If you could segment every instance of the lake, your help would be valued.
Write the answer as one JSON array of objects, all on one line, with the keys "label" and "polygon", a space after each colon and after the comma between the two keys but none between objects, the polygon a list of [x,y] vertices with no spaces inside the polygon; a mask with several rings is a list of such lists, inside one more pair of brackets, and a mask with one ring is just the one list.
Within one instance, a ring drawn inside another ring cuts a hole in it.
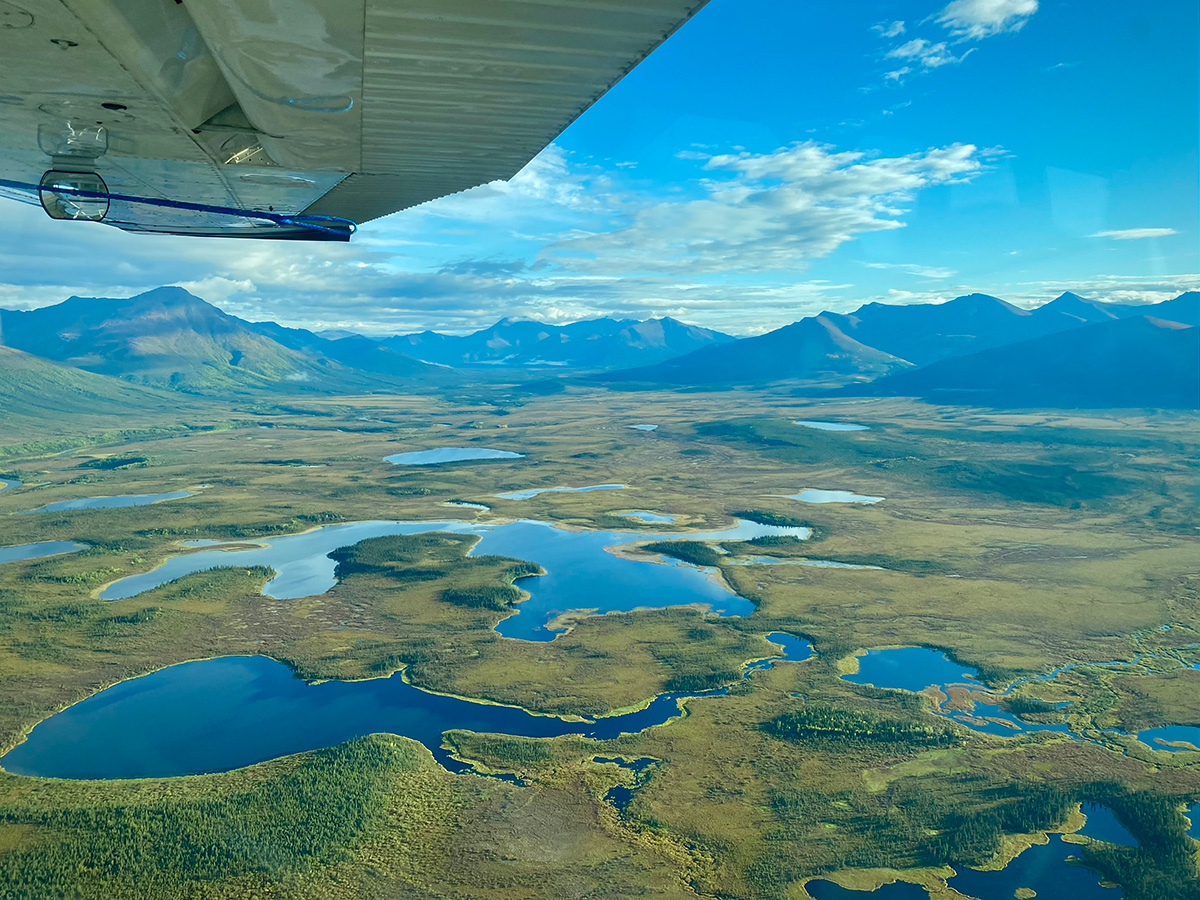
[{"label": "lake", "polygon": [[[1173,752],[1193,751],[1200,750],[1200,727],[1188,725],[1169,725],[1138,731],[1137,736],[1138,740],[1158,750],[1163,750]],[[1171,743],[1181,743],[1189,746],[1172,746]]]},{"label": "lake", "polygon": [[386,456],[383,460],[396,465],[415,466],[433,465],[452,462],[497,459],[516,459],[523,458],[524,454],[508,451],[485,448],[471,448],[445,447],[427,450],[406,452]]},{"label": "lake", "polygon": [[[443,733],[451,729],[529,737],[577,735],[604,741],[659,725],[680,714],[683,700],[724,695],[727,687],[692,693],[670,692],[657,695],[642,710],[572,721],[519,708],[430,693],[405,682],[401,675],[356,681],[304,682],[282,663],[264,656],[234,656],[181,663],[108,687],[35,725],[26,740],[0,759],[4,768],[16,774],[81,779],[164,777],[225,771],[298,752],[330,746],[370,733],[398,734],[420,741],[450,772],[470,771],[470,765],[454,758],[441,746]],[[744,664],[742,677],[783,660],[803,660],[812,655],[812,645],[790,634],[772,633],[766,637],[781,647],[781,655]]]},{"label": "lake", "polygon": [[519,501],[527,500],[544,493],[584,493],[598,491],[623,490],[628,487],[623,484],[602,484],[580,487],[558,487],[531,489],[493,495],[500,499]]},{"label": "lake", "polygon": [[947,880],[949,886],[963,894],[982,900],[1012,900],[1017,890],[1024,887],[1035,890],[1039,898],[1069,898],[1073,900],[1118,900],[1123,895],[1119,888],[1101,887],[1100,876],[1086,867],[1070,863],[1067,857],[1077,857],[1080,847],[1063,841],[1061,835],[1051,834],[1047,844],[1031,846],[1001,870],[984,872],[956,865],[958,874]]},{"label": "lake", "polygon": [[118,508],[144,506],[160,502],[194,496],[194,491],[177,491],[164,493],[88,498],[54,502],[41,507],[25,511],[21,514],[28,514],[44,512],[77,510],[99,508]]},{"label": "lake", "polygon": [[1082,811],[1086,817],[1086,823],[1079,833],[1092,839],[1120,845],[1133,847],[1137,845],[1137,841],[1133,836],[1119,821],[1111,810],[1101,805],[1091,802],[1086,802],[1081,805]]},{"label": "lake", "polygon": [[859,494],[847,491],[839,490],[805,489],[794,495],[786,495],[788,499],[794,499],[802,502],[818,504],[829,503],[845,503],[874,504],[882,501],[887,498]]},{"label": "lake", "polygon": [[[871,650],[859,659],[859,672],[841,676],[854,683],[918,692],[932,686],[944,689],[949,685],[960,685],[981,691],[987,687],[977,679],[978,670],[955,663],[942,651],[918,647]],[[1065,723],[1029,723],[998,705],[976,700],[971,714],[938,707],[936,712],[977,732],[999,736],[1006,736],[1035,731],[1049,731],[1076,737]],[[1061,669],[1040,678],[1053,679]]]},{"label": "lake", "polygon": [[680,713],[680,700],[723,693],[661,694],[639,711],[576,722],[531,713],[523,709],[433,694],[407,684],[398,673],[390,677],[351,682],[333,681],[311,684],[293,676],[286,666],[265,656],[220,658],[182,663],[109,687],[35,725],[26,740],[0,759],[5,769],[16,774],[81,779],[164,777],[225,771],[302,751],[321,748],[374,732],[396,734],[419,740],[449,770],[462,772],[470,768],[441,747],[443,731],[455,729],[529,737],[550,737],[571,734],[606,740],[662,724]]},{"label": "lake", "polygon": [[39,558],[74,552],[88,548],[89,545],[72,541],[47,541],[6,547],[0,547],[0,564],[9,562]]},{"label": "lake", "polygon": [[868,426],[859,424],[803,420],[796,420],[794,424],[813,429],[818,430],[834,432],[851,432],[868,430]]},{"label": "lake", "polygon": [[[1037,897],[1058,900],[1069,897],[1073,900],[1118,900],[1123,895],[1120,889],[1101,886],[1099,875],[1086,867],[1071,863],[1067,858],[1077,856],[1079,847],[1063,841],[1061,835],[1051,834],[1048,843],[1029,847],[1002,869],[994,871],[981,871],[962,866],[955,866],[957,874],[946,880],[949,887],[964,895],[982,900],[1013,900],[1017,890],[1023,888],[1034,890]],[[901,882],[885,885],[872,892],[850,890],[823,879],[809,881],[805,887],[814,900],[929,900],[929,894],[920,886]]]},{"label": "lake", "polygon": [[374,521],[331,525],[298,534],[260,539],[261,546],[206,550],[172,557],[152,571],[119,579],[102,589],[99,597],[109,600],[129,598],[189,574],[227,566],[268,566],[278,573],[264,585],[263,593],[277,599],[294,599],[323,593],[335,585],[335,563],[327,555],[337,548],[384,535],[444,532],[481,536],[471,555],[497,554],[536,562],[547,574],[518,579],[517,584],[531,595],[495,628],[503,636],[536,641],[549,641],[566,629],[549,626],[552,620],[571,611],[622,612],[640,608],[703,605],[722,615],[747,615],[755,609],[751,602],[733,593],[707,569],[669,560],[627,558],[607,551],[609,547],[666,537],[708,541],[741,541],[768,535],[810,536],[807,528],[770,526],[737,519],[733,528],[707,532],[678,532],[667,534],[571,530],[540,521],[524,520],[496,525],[457,521],[415,522]]}]

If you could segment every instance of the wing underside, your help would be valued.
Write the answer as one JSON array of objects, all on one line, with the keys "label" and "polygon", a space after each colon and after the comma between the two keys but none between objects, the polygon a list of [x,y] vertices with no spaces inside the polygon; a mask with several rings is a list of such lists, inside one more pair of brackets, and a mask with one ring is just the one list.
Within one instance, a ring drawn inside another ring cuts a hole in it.
[{"label": "wing underside", "polygon": [[[329,222],[358,223],[514,174],[703,5],[702,0],[206,0],[0,0],[0,193],[51,207],[37,187],[47,172],[93,172],[101,178],[107,206],[102,220],[127,230],[257,237],[346,238],[350,231]],[[87,219],[89,193],[68,175],[56,181],[59,213]]]}]

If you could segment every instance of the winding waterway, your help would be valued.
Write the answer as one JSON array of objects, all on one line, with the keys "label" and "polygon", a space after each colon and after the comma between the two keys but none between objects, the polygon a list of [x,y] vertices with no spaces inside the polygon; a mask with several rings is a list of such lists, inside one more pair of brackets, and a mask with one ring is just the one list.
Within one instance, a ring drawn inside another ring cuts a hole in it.
[{"label": "winding waterway", "polygon": [[263,539],[259,546],[208,550],[172,557],[153,571],[116,580],[99,592],[102,599],[114,600],[132,597],[190,574],[225,566],[266,566],[278,573],[264,585],[263,594],[278,599],[294,599],[324,593],[336,584],[334,561],[327,555],[335,549],[377,536],[439,532],[479,535],[471,555],[495,554],[528,560],[541,566],[546,574],[518,579],[518,585],[531,595],[495,628],[503,636],[533,641],[549,641],[566,629],[552,624],[555,619],[572,612],[626,612],[641,608],[701,605],[721,615],[748,615],[755,606],[726,587],[711,570],[671,560],[629,557],[608,551],[621,545],[667,537],[706,541],[742,541],[766,535],[809,537],[808,528],[771,526],[737,519],[733,528],[707,532],[644,533],[570,530],[542,521],[522,520],[496,525],[458,521],[416,522],[374,521],[329,525],[299,534]]}]

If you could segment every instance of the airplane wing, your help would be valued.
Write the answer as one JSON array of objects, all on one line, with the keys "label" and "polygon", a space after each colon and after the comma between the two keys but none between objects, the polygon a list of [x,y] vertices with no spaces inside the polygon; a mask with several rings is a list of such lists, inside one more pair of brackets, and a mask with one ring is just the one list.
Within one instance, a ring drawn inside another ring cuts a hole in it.
[{"label": "airplane wing", "polygon": [[53,218],[100,220],[128,231],[346,241],[356,224],[488,182],[511,177],[708,0],[0,0],[0,194],[43,206]]}]

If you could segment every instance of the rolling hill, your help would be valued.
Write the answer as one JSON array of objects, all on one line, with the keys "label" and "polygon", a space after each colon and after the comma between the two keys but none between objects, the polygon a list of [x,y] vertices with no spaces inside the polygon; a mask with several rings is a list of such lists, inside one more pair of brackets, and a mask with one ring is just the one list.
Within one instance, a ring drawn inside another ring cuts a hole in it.
[{"label": "rolling hill", "polygon": [[169,392],[136,384],[56,363],[10,347],[0,346],[0,414],[8,421],[11,416],[47,420],[78,414],[109,417],[117,420],[135,410],[150,410],[179,405],[179,397]]},{"label": "rolling hill", "polygon": [[916,396],[939,402],[992,406],[1099,408],[1125,407],[1200,408],[1200,328],[1146,316],[1133,316],[1084,326],[1065,333],[1055,334],[933,363],[923,368],[892,374],[873,383],[858,393]]},{"label": "rolling hill", "polygon": [[841,331],[828,315],[804,319],[763,335],[703,349],[656,365],[624,370],[595,377],[610,381],[638,381],[680,384],[755,384],[787,379],[822,380],[859,380],[910,367],[910,363],[853,339]]}]

